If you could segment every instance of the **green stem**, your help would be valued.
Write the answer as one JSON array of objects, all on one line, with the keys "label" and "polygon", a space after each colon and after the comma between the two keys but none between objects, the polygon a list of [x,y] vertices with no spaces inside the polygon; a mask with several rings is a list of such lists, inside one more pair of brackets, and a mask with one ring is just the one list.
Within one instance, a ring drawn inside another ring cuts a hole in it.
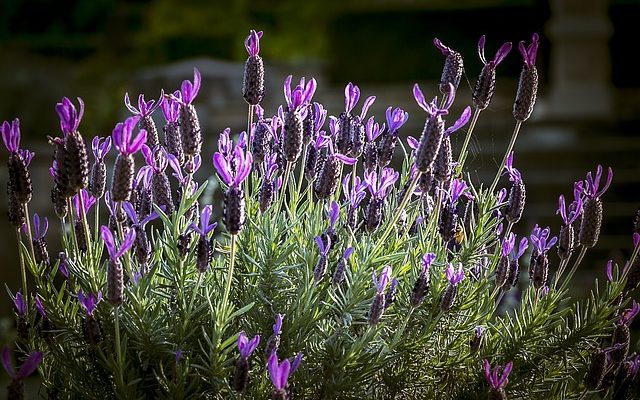
[{"label": "green stem", "polygon": [[95,225],[94,232],[94,239],[96,243],[99,241],[99,217],[100,207],[100,203],[99,199],[96,203],[95,215],[94,218],[95,218],[94,225]]},{"label": "green stem", "polygon": [[287,162],[286,168],[285,169],[285,173],[283,178],[282,189],[278,195],[278,202],[276,210],[279,213],[282,207],[284,197],[285,197],[288,186],[288,181],[291,170],[291,162]]},{"label": "green stem", "polygon": [[[21,270],[22,286],[22,293],[27,299],[28,291],[26,277],[26,269],[22,252],[21,243],[21,238],[20,229],[17,229],[16,232],[18,243],[18,250]],[[30,307],[26,307],[27,313],[28,313]]]},{"label": "green stem", "polygon": [[77,255],[81,254],[80,253],[80,252],[77,239],[75,232],[75,226],[73,212],[73,208],[72,203],[70,198],[67,198],[67,202],[68,212],[70,220],[70,229],[75,250]]},{"label": "green stem", "polygon": [[[560,292],[564,290],[574,274],[577,268],[580,264],[585,255],[588,248],[587,247],[583,245],[580,253],[573,265],[567,276],[558,290]],[[560,279],[560,277],[557,278]]]},{"label": "green stem", "polygon": [[186,316],[183,325],[183,331],[185,331],[188,325],[196,296],[199,288],[201,285],[203,272],[198,272],[198,277],[196,285],[193,290]]},{"label": "green stem", "polygon": [[[299,174],[299,182],[297,182],[296,199],[298,199],[301,197],[302,183],[304,179],[304,172],[307,156],[307,146],[303,146],[303,156]],[[297,210],[297,206],[296,204],[296,208]]]},{"label": "green stem", "polygon": [[517,121],[512,134],[511,139],[506,152],[500,165],[497,171],[496,175],[492,184],[488,192],[492,194],[496,187],[500,177],[503,169],[506,163],[506,161],[514,146],[521,126],[523,121]]},{"label": "green stem", "polygon": [[[253,122],[254,105],[249,104],[248,106],[247,127],[246,134],[247,140],[249,140],[251,133],[251,129]],[[245,179],[244,186],[245,192],[249,197],[251,196],[249,179]]]},{"label": "green stem", "polygon": [[121,348],[120,334],[119,319],[119,306],[114,307],[114,317],[115,343],[115,347],[117,363],[117,374],[118,382],[119,386],[118,391],[124,390],[123,368]]},{"label": "green stem", "polygon": [[462,148],[460,152],[458,170],[461,174],[467,155],[467,148],[470,142],[471,137],[476,125],[479,115],[482,110],[478,108],[476,108],[473,115],[472,120],[466,135]]},{"label": "green stem", "polygon": [[[29,213],[28,206],[25,202],[24,207],[24,211],[26,222],[27,229],[27,233],[28,237],[27,238],[29,251],[34,264],[36,264],[34,249],[33,244],[33,238],[31,229],[30,218]],[[25,292],[25,296],[27,295]]]},{"label": "green stem", "polygon": [[87,243],[87,251],[90,265],[94,264],[93,263],[92,250],[92,246],[90,233],[87,220],[86,211],[84,206],[84,202],[82,201],[81,192],[78,190],[77,195],[79,200],[78,202],[80,206],[80,210],[78,210],[80,214]]},{"label": "green stem", "polygon": [[226,312],[227,304],[230,293],[231,285],[233,277],[233,273],[235,260],[236,246],[236,241],[237,235],[233,234],[235,235],[231,235],[230,256],[229,264],[229,268],[227,272],[225,288],[222,304],[222,313],[226,319]]}]

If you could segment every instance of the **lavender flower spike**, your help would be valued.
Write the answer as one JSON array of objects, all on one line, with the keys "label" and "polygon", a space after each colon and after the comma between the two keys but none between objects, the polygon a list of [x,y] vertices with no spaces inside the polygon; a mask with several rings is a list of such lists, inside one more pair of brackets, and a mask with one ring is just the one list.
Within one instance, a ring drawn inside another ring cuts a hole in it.
[{"label": "lavender flower spike", "polygon": [[[17,372],[14,369],[11,360],[11,352],[8,346],[4,345],[2,352],[2,363],[7,374],[14,382],[23,380],[33,374],[43,359],[43,352],[32,352],[22,365]],[[9,391],[9,398],[16,398],[11,396],[11,385]]]},{"label": "lavender flower spike", "polygon": [[486,109],[491,101],[492,98],[495,91],[496,71],[497,66],[506,56],[512,48],[512,44],[509,42],[502,45],[498,50],[493,60],[487,61],[484,53],[485,37],[483,34],[478,43],[478,54],[484,66],[477,80],[472,96],[473,103],[476,108],[480,110]]},{"label": "lavender flower spike", "polygon": [[260,342],[260,336],[256,335],[253,339],[249,340],[246,335],[244,331],[241,331],[238,337],[237,342],[238,349],[241,357],[247,359],[256,349]]},{"label": "lavender flower spike", "polygon": [[608,176],[604,185],[600,190],[600,182],[602,175],[602,166],[598,165],[594,178],[591,172],[588,173],[585,182],[584,193],[586,200],[584,203],[583,216],[578,237],[578,242],[587,248],[593,247],[597,243],[601,227],[603,210],[602,203],[600,198],[608,188],[613,178],[613,173],[611,168],[608,169]]},{"label": "lavender flower spike", "polygon": [[526,47],[524,41],[520,42],[518,48],[523,57],[524,63],[520,76],[515,100],[513,107],[513,115],[516,120],[522,122],[527,120],[530,116],[533,110],[536,101],[538,86],[538,74],[535,64],[537,51],[539,44],[539,37],[535,32],[532,36],[532,41],[530,45]]},{"label": "lavender flower spike", "polygon": [[508,363],[503,367],[498,365],[492,370],[489,361],[485,359],[483,364],[485,377],[492,391],[503,391],[508,382],[508,377],[513,367],[513,362]]},{"label": "lavender flower spike", "polygon": [[55,107],[60,119],[60,127],[65,136],[75,132],[77,132],[79,124],[83,116],[84,110],[84,103],[80,97],[77,98],[79,103],[79,110],[78,112],[72,102],[66,97],[64,97],[61,103],[57,103]]},{"label": "lavender flower spike", "polygon": [[446,46],[436,37],[433,41],[434,45],[440,50],[442,54],[446,56],[445,62],[442,73],[439,86],[440,91],[444,94],[448,94],[449,85],[451,85],[456,91],[459,85],[464,69],[463,59],[460,53]]},{"label": "lavender flower spike", "polygon": [[77,295],[79,301],[87,316],[93,316],[98,304],[102,301],[102,293],[100,290],[96,296],[92,293],[85,295],[81,289]]}]

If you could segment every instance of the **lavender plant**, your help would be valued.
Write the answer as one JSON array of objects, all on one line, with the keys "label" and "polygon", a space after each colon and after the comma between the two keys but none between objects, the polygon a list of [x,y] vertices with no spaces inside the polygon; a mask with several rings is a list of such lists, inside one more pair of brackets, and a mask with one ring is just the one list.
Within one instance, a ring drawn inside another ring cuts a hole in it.
[{"label": "lavender plant", "polygon": [[[513,166],[514,138],[534,107],[536,34],[530,47],[519,45],[526,64],[514,106],[516,129],[490,187],[464,174],[465,149],[481,110],[486,110],[493,94],[497,65],[508,55],[511,44],[502,45],[493,61],[484,60],[484,37],[478,46],[484,65],[473,96],[474,114],[468,106],[451,125],[448,117],[464,66],[461,54],[434,40],[446,59],[439,90],[445,97],[428,102],[417,83],[412,95],[426,114],[420,138],[407,141],[413,153],[400,153],[400,130],[410,116],[400,108],[389,106],[384,116],[365,117],[375,97],[367,98],[359,115],[353,113],[361,91],[351,82],[345,89],[345,109],[312,102],[316,79],[302,80],[292,91],[289,76],[284,84],[286,104],[269,114],[259,104],[264,96],[264,64],[258,53],[262,32],[251,31],[245,45],[248,52],[242,95],[249,105],[248,129],[235,137],[229,129],[221,133],[217,151],[209,149],[198,121],[195,99],[201,84],[200,73],[154,103],[139,97],[138,109],[124,103],[135,115],[116,125],[111,139],[92,139],[95,162],[90,176],[84,140],[78,129],[85,107],[81,99],[79,112],[66,97],[57,107],[64,137],[50,139],[54,149],[52,205],[59,220],[62,254],[50,258],[45,244],[55,242],[47,219],[31,214],[27,206],[34,192],[28,169],[33,153],[20,148],[19,120],[2,123],[2,138],[9,152],[8,217],[16,231],[23,287],[10,295],[15,304],[18,335],[14,350],[24,365],[15,373],[6,347],[1,358],[10,378],[9,398],[23,397],[23,379],[38,369],[47,398],[122,398],[372,399],[579,398],[598,395],[619,399],[639,397],[640,357],[632,353],[629,326],[640,306],[629,301],[640,281],[640,234],[635,231],[633,255],[624,263],[608,262],[606,281],[596,281],[587,299],[571,299],[567,288],[589,249],[597,245],[603,217],[602,199],[613,178],[611,170],[601,188],[602,166],[574,185],[574,201],[567,207],[563,196],[558,203],[563,227],[556,237],[549,228],[536,227],[530,237],[517,240],[513,231],[525,211],[524,178]],[[202,153],[210,154],[223,192],[223,204],[201,204],[208,182],[196,179]],[[448,136],[471,121],[457,164]],[[160,107],[166,118],[164,142],[159,138],[151,115]],[[111,142],[117,150],[110,186],[105,183]],[[136,170],[134,155],[141,149],[147,165]],[[510,180],[509,189],[498,186],[504,168]],[[518,301],[509,308],[501,302],[506,293]],[[224,229],[217,229],[217,210],[221,210]],[[92,235],[87,213],[96,217]],[[109,210],[108,216],[98,213],[101,202]],[[530,250],[529,263],[518,261]],[[530,279],[519,279],[526,267]],[[400,169],[392,161],[403,158]],[[346,174],[342,164],[353,165]]]}]

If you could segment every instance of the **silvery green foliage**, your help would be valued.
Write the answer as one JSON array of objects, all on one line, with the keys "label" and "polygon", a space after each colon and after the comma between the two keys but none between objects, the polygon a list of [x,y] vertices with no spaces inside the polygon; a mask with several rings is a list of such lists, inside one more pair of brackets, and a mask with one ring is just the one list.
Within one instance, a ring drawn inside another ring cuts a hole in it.
[{"label": "silvery green foliage", "polygon": [[[48,267],[35,263],[25,245],[19,248],[35,285],[29,289],[39,295],[40,305],[36,314],[32,299],[25,299],[29,312],[18,315],[27,320],[29,338],[19,345],[27,350],[45,352],[39,371],[47,391],[63,398],[212,398],[236,398],[233,376],[241,359],[243,397],[249,399],[279,398],[368,399],[485,398],[491,389],[511,398],[577,398],[585,391],[584,377],[595,349],[610,338],[625,302],[620,303],[628,272],[611,267],[608,282],[596,282],[588,299],[570,300],[566,288],[575,269],[557,279],[558,261],[551,251],[548,286],[537,288],[521,279],[516,307],[505,312],[498,310],[503,291],[496,289],[495,270],[499,264],[502,241],[512,226],[502,229],[504,197],[480,188],[479,183],[457,180],[437,190],[433,210],[425,215],[421,196],[413,195],[418,179],[411,171],[414,160],[408,153],[394,182],[373,171],[366,183],[378,193],[384,187],[380,224],[370,232],[361,225],[348,226],[347,214],[364,187],[362,178],[349,175],[352,168],[339,168],[345,190],[330,196],[336,203],[316,199],[311,181],[302,181],[293,172],[283,184],[270,208],[259,211],[258,190],[265,176],[252,166],[246,136],[240,136],[234,147],[227,134],[215,156],[223,190],[244,190],[243,226],[232,230],[233,236],[209,221],[222,216],[222,203],[204,207],[198,221],[184,218],[201,198],[208,182],[197,182],[176,163],[170,185],[184,192],[171,213],[154,204],[158,219],[145,225],[129,219],[117,222],[106,246],[99,236],[100,226],[93,227],[86,252],[78,251],[70,231],[59,238],[67,256]],[[441,211],[463,195],[472,203],[471,212],[461,214],[454,238],[446,242],[437,230]],[[108,263],[120,263],[124,274],[121,305],[100,301],[107,292]],[[146,231],[151,251],[143,266],[123,242],[133,242],[131,224]],[[236,343],[240,333],[249,337],[261,336],[255,355],[239,353]],[[199,240],[210,240],[213,257],[205,269],[197,269]],[[485,377],[482,368],[489,365],[509,365],[508,379]],[[421,221],[421,229],[397,229],[400,212],[407,213],[407,221]],[[546,255],[549,232],[543,237],[536,233],[536,244]],[[324,279],[314,278],[314,269],[323,256]],[[454,287],[455,294],[443,311],[441,298]],[[107,207],[116,215],[120,206],[106,198]],[[339,265],[341,279],[328,279]],[[50,331],[42,335],[43,312]],[[330,157],[340,157],[330,142]],[[282,179],[281,170],[267,179]],[[422,282],[416,301],[416,281]],[[276,352],[264,354],[267,344]],[[268,337],[278,335],[277,345]],[[98,225],[108,223],[101,215]],[[422,262],[429,253],[429,266]]]}]

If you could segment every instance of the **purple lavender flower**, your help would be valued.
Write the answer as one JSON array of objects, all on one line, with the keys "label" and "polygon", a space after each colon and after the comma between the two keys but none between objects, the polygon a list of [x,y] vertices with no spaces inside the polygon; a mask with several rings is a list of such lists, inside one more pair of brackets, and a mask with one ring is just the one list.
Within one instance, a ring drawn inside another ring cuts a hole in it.
[{"label": "purple lavender flower", "polygon": [[522,181],[520,171],[513,167],[513,158],[514,152],[511,152],[508,156],[505,163],[503,175],[508,173],[509,177],[510,182],[517,182]]},{"label": "purple lavender flower", "polygon": [[260,335],[256,335],[253,339],[249,340],[244,331],[241,331],[238,337],[237,341],[237,345],[239,353],[241,358],[247,359],[256,349],[260,342]]},{"label": "purple lavender flower", "polygon": [[558,247],[558,254],[561,260],[565,260],[571,257],[575,244],[575,236],[574,223],[580,216],[582,212],[582,182],[578,182],[579,185],[577,193],[574,189],[575,200],[571,203],[567,210],[564,195],[560,195],[558,203],[559,207],[557,212],[561,217],[563,223],[560,229]]},{"label": "purple lavender flower", "polygon": [[41,317],[45,319],[47,318],[47,314],[45,309],[42,303],[41,299],[39,295],[36,295],[34,298],[34,302],[36,310],[37,310]]},{"label": "purple lavender flower", "polygon": [[97,136],[95,136],[92,141],[92,149],[95,160],[91,170],[91,173],[89,183],[89,187],[91,194],[100,199],[104,194],[106,183],[106,166],[104,160],[111,147],[111,137],[104,138]]},{"label": "purple lavender flower", "polygon": [[249,56],[245,64],[244,70],[242,91],[244,100],[250,105],[258,105],[261,101],[264,95],[264,67],[262,59],[258,54],[260,49],[259,44],[260,39],[263,35],[262,31],[251,30],[244,43]]},{"label": "purple lavender flower", "polygon": [[490,394],[497,399],[506,399],[506,395],[504,389],[508,382],[508,377],[513,367],[513,362],[509,362],[503,367],[498,365],[492,370],[489,361],[485,359],[483,364],[485,377],[490,387]]},{"label": "purple lavender flower", "polygon": [[217,225],[217,222],[210,223],[211,216],[213,212],[213,205],[208,205],[203,208],[201,213],[200,222],[200,226],[198,226],[194,223],[189,224],[189,229],[194,231],[204,236],[208,236],[210,232],[214,230]]},{"label": "purple lavender flower", "polygon": [[449,283],[442,295],[440,301],[440,309],[444,312],[448,312],[452,307],[455,301],[457,294],[457,287],[460,282],[465,278],[465,274],[461,264],[456,272],[454,268],[453,264],[449,263],[447,268],[445,272],[445,276]]},{"label": "purple lavender flower", "polygon": [[[232,158],[226,159],[221,152],[216,152],[213,157],[213,163],[221,179],[229,188],[225,191],[224,200],[225,207],[223,214],[223,219],[226,227],[229,232],[234,235],[241,231],[244,226],[245,220],[245,213],[244,192],[240,184],[248,177],[251,170],[252,164],[252,156],[250,152],[243,149],[242,143],[237,143]],[[231,167],[235,165],[235,168]]]},{"label": "purple lavender flower", "polygon": [[348,261],[354,250],[353,247],[348,247],[344,252],[342,257],[339,261],[336,267],[332,276],[332,285],[339,285],[344,281],[348,265]]},{"label": "purple lavender flower", "polygon": [[469,196],[468,191],[469,189],[465,181],[461,179],[454,179],[451,184],[450,189],[448,193],[449,201],[454,205],[457,201],[463,194]]},{"label": "purple lavender flower", "polygon": [[132,228],[135,230],[134,253],[136,260],[144,273],[146,270],[146,266],[151,257],[151,244],[150,244],[144,228],[147,223],[159,217],[158,212],[154,211],[140,220],[133,206],[130,202],[123,202],[123,206],[124,210],[132,224]]},{"label": "purple lavender flower", "polygon": [[484,66],[476,82],[472,97],[473,103],[476,108],[480,110],[487,108],[493,96],[495,90],[496,72],[496,68],[504,59],[513,47],[511,42],[504,43],[497,51],[494,59],[489,61],[486,60],[484,50],[486,37],[483,34],[478,43],[478,54]]},{"label": "purple lavender flower", "polygon": [[354,232],[358,224],[358,209],[359,205],[366,195],[367,182],[363,181],[361,178],[356,176],[353,187],[350,186],[352,181],[351,175],[346,175],[342,183],[344,197],[348,202],[349,207],[348,208],[346,220],[346,224]]},{"label": "purple lavender flower", "polygon": [[61,130],[65,136],[77,132],[81,120],[84,112],[84,103],[80,97],[78,96],[79,112],[75,107],[71,101],[66,97],[64,97],[61,103],[57,103],[55,107],[60,119],[60,124]]},{"label": "purple lavender flower", "polygon": [[77,295],[79,301],[87,316],[93,316],[98,304],[102,301],[102,293],[100,290],[95,297],[93,293],[84,294],[82,290],[80,290]]},{"label": "purple lavender flower", "polygon": [[412,292],[410,296],[410,305],[413,307],[417,307],[422,304],[429,290],[430,283],[429,270],[431,265],[436,258],[436,255],[433,253],[425,253],[422,258],[422,269],[414,285]]},{"label": "purple lavender flower", "polygon": [[14,370],[11,359],[11,352],[8,346],[4,345],[2,352],[2,364],[7,374],[12,381],[8,387],[8,394],[7,398],[14,399],[24,399],[23,386],[22,380],[23,381],[35,372],[43,358],[43,352],[31,352],[17,372]]},{"label": "purple lavender flower", "polygon": [[107,226],[102,225],[100,230],[102,238],[110,258],[112,261],[116,261],[125,254],[128,249],[132,246],[135,239],[135,231],[131,229],[126,230],[123,240],[119,247],[116,247],[114,237],[112,233]]},{"label": "purple lavender flower", "polygon": [[364,130],[362,124],[370,107],[375,100],[375,96],[370,96],[365,101],[360,116],[353,116],[352,112],[360,97],[360,91],[359,87],[350,82],[345,86],[345,111],[341,113],[338,119],[338,131],[335,143],[337,148],[340,153],[355,156],[359,156],[362,151],[362,147],[364,144]]},{"label": "purple lavender flower", "polygon": [[444,130],[443,140],[442,141],[434,162],[433,173],[436,179],[441,182],[449,182],[453,174],[453,164],[451,142],[450,136],[456,131],[458,130],[468,123],[471,115],[471,107],[466,107],[456,122],[448,128]]},{"label": "purple lavender flower", "polygon": [[22,205],[28,203],[32,197],[32,184],[28,167],[33,156],[31,152],[19,149],[20,139],[20,128],[19,121],[16,117],[11,124],[5,120],[0,127],[4,144],[10,154],[8,162],[8,171],[9,179],[7,183],[7,192],[9,200],[9,208],[8,213],[9,221],[13,225],[17,227],[21,226],[24,221],[25,217]]},{"label": "purple lavender flower", "polygon": [[16,118],[10,124],[8,121],[4,121],[0,128],[2,135],[3,142],[5,146],[9,153],[14,153],[18,152],[20,143],[20,122],[18,118]]},{"label": "purple lavender flower", "polygon": [[282,181],[281,177],[275,179],[275,174],[278,169],[277,160],[277,154],[273,154],[264,159],[264,171],[265,171],[259,192],[258,199],[260,211],[264,213],[272,205],[276,195],[276,190],[280,188]]},{"label": "purple lavender flower", "polygon": [[[158,146],[152,151],[148,146],[144,145],[142,147],[142,152],[147,164],[153,172],[151,179],[151,185],[153,200],[158,206],[163,207],[164,213],[171,214],[175,209],[169,180],[165,172],[168,162],[168,152],[162,147]],[[190,161],[194,161],[192,157]],[[199,159],[199,156],[195,157]]]},{"label": "purple lavender flower", "polygon": [[302,150],[304,135],[304,130],[303,121],[307,114],[307,105],[309,104],[315,92],[317,85],[314,77],[305,84],[305,77],[301,78],[300,82],[292,92],[291,87],[292,76],[290,74],[285,81],[284,86],[284,95],[288,107],[280,113],[280,118],[283,122],[282,152],[286,161],[291,162],[295,162],[298,158]]},{"label": "purple lavender flower", "polygon": [[505,218],[511,223],[515,224],[521,219],[525,205],[526,193],[526,189],[520,173],[517,169],[513,167],[513,152],[511,152],[507,158],[505,165],[505,173],[509,174],[509,179],[513,182],[509,194],[508,200],[505,209]]},{"label": "purple lavender flower", "polygon": [[76,211],[76,219],[80,221],[82,217],[80,214],[83,209],[85,213],[88,213],[91,208],[96,202],[96,198],[88,193],[86,189],[82,189],[77,195],[73,196],[72,200],[74,204]]},{"label": "purple lavender flower", "polygon": [[133,116],[126,119],[124,123],[121,122],[117,124],[113,131],[112,136],[114,146],[118,150],[121,155],[126,156],[132,155],[139,151],[146,142],[146,136],[147,134],[145,130],[141,129],[134,139],[132,138],[134,129],[140,118],[139,116]]},{"label": "purple lavender flower", "polygon": [[110,257],[107,273],[107,298],[110,303],[116,307],[122,304],[123,298],[123,268],[120,259],[133,244],[136,237],[136,233],[135,229],[128,229],[125,233],[120,247],[116,248],[114,238],[110,230],[105,226],[101,226],[101,236],[104,242]]},{"label": "purple lavender flower", "polygon": [[600,198],[609,187],[613,177],[612,169],[608,167],[608,176],[604,185],[600,190],[600,182],[602,175],[602,166],[598,165],[594,179],[593,174],[589,172],[585,181],[584,193],[586,200],[583,205],[583,215],[578,239],[579,243],[588,248],[595,246],[598,240],[602,222],[602,203]]},{"label": "purple lavender flower", "polygon": [[286,389],[288,385],[288,379],[291,372],[291,362],[287,359],[283,360],[280,364],[275,350],[268,359],[267,367],[271,381],[274,387],[273,399],[280,400],[286,400],[287,396]]},{"label": "purple lavender flower", "polygon": [[378,279],[374,270],[372,273],[373,284],[376,289],[376,294],[370,308],[368,316],[368,321],[369,325],[376,325],[380,320],[384,311],[386,303],[386,299],[384,293],[384,291],[391,279],[392,267],[387,265],[382,270]]},{"label": "purple lavender flower", "polygon": [[357,160],[346,155],[335,151],[334,144],[338,131],[338,120],[334,116],[330,117],[329,126],[332,140],[328,140],[328,151],[325,159],[314,183],[314,192],[321,201],[328,198],[334,194],[340,181],[341,169],[341,163],[351,165],[355,164]]},{"label": "purple lavender flower", "polygon": [[518,247],[515,246],[516,242],[516,236],[514,233],[510,233],[508,237],[504,239],[501,251],[502,256],[498,263],[495,273],[496,275],[496,286],[501,287],[504,291],[508,291],[512,287],[516,286],[519,278],[519,260],[528,247],[528,241],[526,237],[521,238]]},{"label": "purple lavender flower", "polygon": [[399,173],[391,168],[385,168],[382,171],[379,179],[376,171],[365,172],[365,181],[371,196],[366,212],[365,221],[365,225],[367,232],[372,233],[379,227],[382,222],[383,213],[382,212],[385,197],[387,196],[388,189],[392,187],[399,177]]},{"label": "purple lavender flower", "polygon": [[152,147],[159,145],[158,132],[154,121],[151,116],[156,109],[161,106],[164,99],[164,91],[162,90],[157,102],[156,100],[145,101],[144,94],[140,94],[138,98],[138,107],[137,109],[131,105],[128,93],[125,93],[125,97],[124,99],[126,108],[135,115],[140,117],[140,128],[145,130],[147,133],[147,143]]},{"label": "purple lavender flower", "polygon": [[213,242],[209,234],[214,230],[217,225],[217,222],[210,223],[211,216],[214,208],[210,205],[206,205],[202,210],[200,218],[200,226],[198,227],[195,223],[191,223],[187,231],[196,231],[200,236],[196,250],[196,265],[199,271],[203,273],[208,269],[212,260],[213,252]]},{"label": "purple lavender flower", "polygon": [[21,292],[19,290],[15,295],[14,299],[13,299],[16,310],[17,315],[20,317],[25,317],[27,312],[27,305]]},{"label": "purple lavender flower", "polygon": [[337,244],[338,240],[337,233],[335,227],[336,222],[339,220],[340,212],[340,207],[336,201],[331,201],[324,210],[329,220],[329,226],[322,235],[322,239],[324,243],[327,247]]},{"label": "purple lavender flower", "polygon": [[[332,243],[330,237],[327,236],[323,241],[323,236],[316,236],[315,239],[317,245],[320,253],[319,257],[313,272],[314,279],[316,283],[321,281],[324,276],[328,266],[328,254],[331,248]],[[326,240],[326,245],[324,241],[324,240]]]},{"label": "purple lavender flower", "polygon": [[118,202],[129,200],[133,188],[134,170],[135,169],[133,155],[142,148],[146,141],[147,132],[142,128],[134,139],[132,137],[133,131],[140,118],[139,116],[134,116],[126,119],[124,123],[118,123],[114,129],[112,135],[114,145],[119,152],[117,156],[112,179],[111,193],[114,201]]},{"label": "purple lavender flower", "polygon": [[270,336],[265,346],[265,350],[264,354],[267,361],[273,352],[279,348],[280,342],[280,338],[282,331],[283,320],[285,316],[284,314],[276,314],[275,323],[272,328],[273,332]]},{"label": "purple lavender flower", "polygon": [[530,277],[533,281],[535,287],[539,289],[546,285],[548,275],[549,263],[547,253],[557,241],[557,236],[549,239],[550,233],[550,228],[541,229],[538,225],[536,225],[530,237],[531,242],[534,248],[531,257],[529,272]]},{"label": "purple lavender flower", "polygon": [[200,153],[202,142],[201,130],[197,113],[195,108],[192,104],[200,89],[201,83],[201,75],[198,69],[194,67],[194,77],[193,82],[188,80],[184,80],[181,85],[181,96],[173,98],[181,103],[179,121],[183,151],[186,156],[194,157]]},{"label": "purple lavender flower", "polygon": [[530,237],[532,243],[537,251],[541,253],[546,253],[555,245],[557,241],[557,237],[553,237],[549,239],[550,233],[550,228],[548,227],[541,229],[537,224],[534,228]]},{"label": "purple lavender flower", "polygon": [[514,100],[513,115],[517,121],[524,121],[528,119],[532,112],[536,100],[538,84],[538,76],[536,66],[535,68],[536,55],[539,44],[539,37],[535,32],[532,36],[532,41],[530,45],[526,47],[524,41],[520,42],[518,48],[524,59],[524,65],[520,77],[515,102]]},{"label": "purple lavender flower", "polygon": [[379,153],[377,145],[373,142],[385,131],[385,124],[380,125],[374,121],[374,117],[370,117],[365,126],[365,133],[368,140],[364,148],[364,163],[366,171],[374,171],[378,166]]},{"label": "purple lavender flower", "polygon": [[457,90],[464,70],[463,59],[460,53],[446,46],[436,37],[433,41],[434,44],[446,58],[441,77],[439,87],[440,91],[444,94],[449,94],[449,85]]},{"label": "purple lavender flower", "polygon": [[290,373],[290,375],[294,373],[298,369],[301,364],[303,356],[303,352],[298,352],[293,360],[289,359],[291,364]]},{"label": "purple lavender flower", "polygon": [[408,113],[400,108],[396,108],[388,107],[386,111],[386,118],[388,130],[383,136],[378,146],[378,162],[381,167],[385,167],[391,162],[398,138],[398,132],[408,119]]},{"label": "purple lavender flower", "polygon": [[640,305],[634,299],[632,302],[631,308],[625,310],[621,316],[620,317],[618,321],[619,324],[624,324],[628,326],[630,326],[633,320],[637,315],[640,311]]},{"label": "purple lavender flower", "polygon": [[485,329],[483,326],[478,326],[474,329],[472,337],[469,343],[471,352],[473,353],[477,352],[480,348],[482,344],[482,340]]},{"label": "purple lavender flower", "polygon": [[[42,220],[37,213],[33,215],[33,232],[32,241],[36,263],[42,263],[44,266],[49,267],[50,263],[47,245],[45,238],[48,228],[48,220],[45,216]],[[26,225],[22,227],[26,234]]]},{"label": "purple lavender flower", "polygon": [[257,347],[260,341],[260,336],[256,335],[253,339],[249,340],[243,330],[241,331],[237,340],[237,345],[240,355],[236,363],[233,378],[233,387],[238,392],[243,392],[248,384],[249,374],[249,364],[248,359]]}]

